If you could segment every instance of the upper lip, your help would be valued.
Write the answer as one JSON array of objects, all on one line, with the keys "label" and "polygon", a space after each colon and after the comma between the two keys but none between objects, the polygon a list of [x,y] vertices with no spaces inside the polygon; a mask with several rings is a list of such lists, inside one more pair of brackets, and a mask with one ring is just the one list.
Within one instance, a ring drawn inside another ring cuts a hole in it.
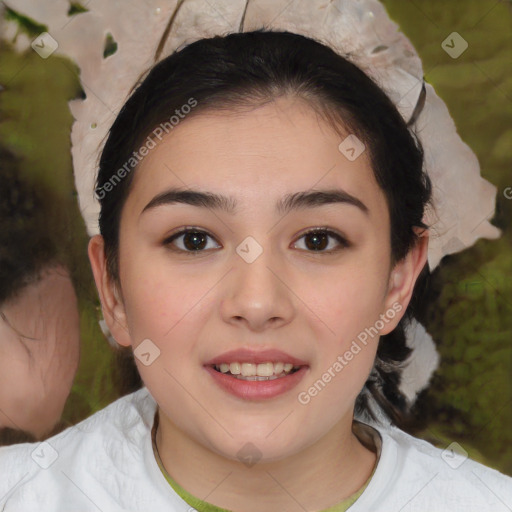
[{"label": "upper lip", "polygon": [[235,362],[244,363],[251,363],[256,364],[270,362],[277,362],[290,363],[296,366],[307,366],[308,363],[292,356],[280,350],[274,349],[259,350],[249,349],[236,349],[224,353],[206,362],[205,365],[218,365],[224,363],[230,364]]}]

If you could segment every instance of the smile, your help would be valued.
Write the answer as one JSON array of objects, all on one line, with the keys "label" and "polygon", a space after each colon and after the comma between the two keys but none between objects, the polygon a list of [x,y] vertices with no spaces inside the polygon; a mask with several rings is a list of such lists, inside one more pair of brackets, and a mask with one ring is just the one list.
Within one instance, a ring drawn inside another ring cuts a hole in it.
[{"label": "smile", "polygon": [[203,367],[209,375],[213,386],[238,399],[258,401],[271,399],[287,393],[297,386],[309,371],[309,365],[307,361],[291,355],[277,349],[238,348],[218,355],[204,362]]},{"label": "smile", "polygon": [[299,370],[301,366],[295,366],[291,363],[275,362],[266,362],[257,364],[245,362],[231,362],[212,365],[214,369],[221,373],[232,376],[240,380],[253,381],[265,381],[278,379],[286,376]]}]

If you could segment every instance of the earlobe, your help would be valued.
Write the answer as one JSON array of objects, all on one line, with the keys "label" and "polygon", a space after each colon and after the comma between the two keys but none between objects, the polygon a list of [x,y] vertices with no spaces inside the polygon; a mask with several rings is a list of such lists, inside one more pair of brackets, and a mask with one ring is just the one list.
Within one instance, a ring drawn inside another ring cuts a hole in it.
[{"label": "earlobe", "polygon": [[90,239],[88,247],[88,254],[94,278],[99,295],[104,319],[112,335],[119,345],[127,346],[131,345],[131,342],[127,326],[125,310],[121,295],[114,282],[108,274],[104,248],[104,241],[102,235],[95,235]]},{"label": "earlobe", "polygon": [[390,275],[388,289],[385,304],[386,311],[391,309],[398,310],[398,305],[400,305],[400,313],[394,317],[393,321],[388,323],[382,331],[381,329],[381,335],[387,334],[393,330],[403,316],[411,299],[417,279],[427,261],[428,251],[428,239],[429,235],[427,230],[423,230],[418,233],[419,237],[415,245],[404,258],[395,265]]}]

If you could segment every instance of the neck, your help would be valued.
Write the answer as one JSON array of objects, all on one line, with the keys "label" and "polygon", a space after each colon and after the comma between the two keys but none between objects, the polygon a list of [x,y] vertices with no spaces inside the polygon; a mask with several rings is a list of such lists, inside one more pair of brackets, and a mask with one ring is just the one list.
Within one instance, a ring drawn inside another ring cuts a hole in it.
[{"label": "neck", "polygon": [[198,443],[184,433],[159,411],[159,419],[156,435],[156,445],[163,464],[169,474],[178,484],[195,497],[213,504],[234,511],[254,512],[264,510],[297,511],[325,509],[347,498],[359,490],[369,478],[376,463],[376,455],[362,444],[352,432],[352,416],[344,418],[323,437],[300,452],[281,460],[270,462],[259,462],[249,467],[241,462],[226,458]]}]

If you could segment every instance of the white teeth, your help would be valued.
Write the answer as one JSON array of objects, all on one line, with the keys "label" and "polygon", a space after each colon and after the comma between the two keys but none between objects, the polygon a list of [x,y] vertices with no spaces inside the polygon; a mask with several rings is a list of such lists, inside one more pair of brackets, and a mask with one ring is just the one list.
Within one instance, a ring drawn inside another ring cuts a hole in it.
[{"label": "white teeth", "polygon": [[239,375],[241,374],[241,370],[240,363],[234,362],[236,363],[232,363],[229,365],[230,369],[230,373],[234,375]]},{"label": "white teeth", "polygon": [[264,376],[252,376],[244,377],[240,375],[237,375],[236,378],[240,380],[255,381],[263,381],[272,380],[280,378],[280,377],[274,375],[266,377]]},{"label": "white teeth", "polygon": [[241,368],[241,375],[246,377],[250,376],[254,376],[256,375],[257,365],[250,363],[242,363]]},{"label": "white teeth", "polygon": [[277,375],[278,375],[283,372],[284,367],[284,363],[280,362],[276,362],[278,363],[274,363],[274,374]]},{"label": "white teeth", "polygon": [[271,380],[288,375],[294,368],[297,369],[300,367],[294,367],[293,363],[274,362],[268,362],[256,364],[254,363],[246,363],[235,362],[231,363],[222,363],[214,366],[216,369],[222,373],[228,373],[241,379],[248,380]]},{"label": "white teeth", "polygon": [[269,362],[267,363],[261,363],[257,365],[256,375],[264,377],[268,377],[274,374],[274,367],[273,363]]}]

